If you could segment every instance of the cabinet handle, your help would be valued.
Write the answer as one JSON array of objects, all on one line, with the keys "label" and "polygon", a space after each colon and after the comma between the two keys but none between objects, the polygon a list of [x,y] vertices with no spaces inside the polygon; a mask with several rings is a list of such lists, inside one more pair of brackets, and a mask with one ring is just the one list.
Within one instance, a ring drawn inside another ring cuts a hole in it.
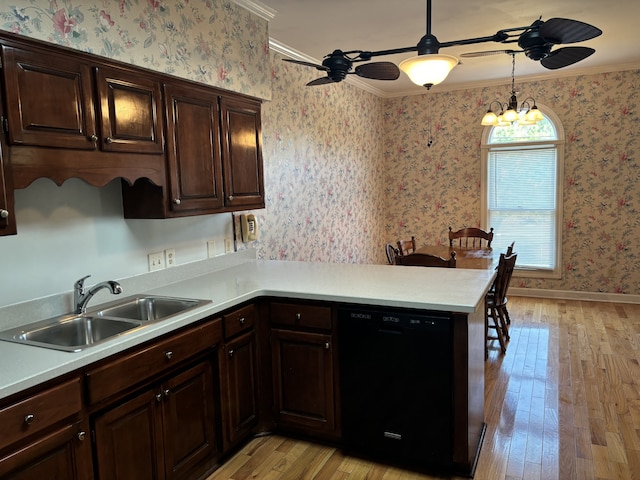
[{"label": "cabinet handle", "polygon": [[231,195],[227,197],[229,201],[233,201],[234,198],[233,195]]},{"label": "cabinet handle", "polygon": [[331,343],[327,342],[324,344],[324,348],[328,350],[330,348],[330,344]]},{"label": "cabinet handle", "polygon": [[295,315],[295,319],[299,321],[301,320],[302,316],[302,314],[300,313],[296,313]]},{"label": "cabinet handle", "polygon": [[78,440],[83,441],[85,440],[86,436],[86,432],[82,431],[79,431],[77,435]]},{"label": "cabinet handle", "polygon": [[92,142],[97,142],[98,138],[99,137],[95,134],[91,134],[93,135],[90,135],[89,140]]},{"label": "cabinet handle", "polygon": [[173,357],[173,352],[171,351],[167,351],[166,353],[165,351],[165,356],[167,360],[171,360]]},{"label": "cabinet handle", "polygon": [[171,393],[169,389],[165,389],[164,392],[163,391],[165,397],[168,397],[170,394]]},{"label": "cabinet handle", "polygon": [[24,422],[25,424],[30,425],[33,423],[35,419],[35,415],[31,414],[27,414],[24,418]]},{"label": "cabinet handle", "polygon": [[155,398],[157,402],[161,402],[162,400],[162,394],[159,393],[155,395]]},{"label": "cabinet handle", "polygon": [[113,142],[113,139],[110,137],[106,137],[105,142],[105,143],[109,144]]},{"label": "cabinet handle", "polygon": [[245,323],[245,318],[243,317],[242,316],[239,320],[240,325],[242,325],[242,327]]},{"label": "cabinet handle", "polygon": [[181,199],[179,198],[175,198],[174,200],[173,198],[173,203],[176,205],[180,205],[181,203]]},{"label": "cabinet handle", "polygon": [[9,217],[9,213],[8,211],[4,209],[0,209],[0,218],[5,219]]},{"label": "cabinet handle", "polygon": [[228,355],[229,357],[233,357],[234,351],[232,348],[230,351],[229,349]]}]

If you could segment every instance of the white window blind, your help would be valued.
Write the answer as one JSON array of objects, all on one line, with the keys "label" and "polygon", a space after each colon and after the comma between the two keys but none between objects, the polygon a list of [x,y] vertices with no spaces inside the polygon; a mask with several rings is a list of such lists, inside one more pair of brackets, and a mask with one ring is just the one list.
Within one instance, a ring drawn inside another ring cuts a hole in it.
[{"label": "white window blind", "polygon": [[556,263],[557,161],[557,148],[552,144],[531,146],[493,146],[488,150],[487,167],[488,178],[487,187],[488,225],[494,228],[498,238],[494,240],[495,248],[505,249],[512,241],[516,241],[515,250],[518,254],[517,265],[518,269],[555,269]]}]

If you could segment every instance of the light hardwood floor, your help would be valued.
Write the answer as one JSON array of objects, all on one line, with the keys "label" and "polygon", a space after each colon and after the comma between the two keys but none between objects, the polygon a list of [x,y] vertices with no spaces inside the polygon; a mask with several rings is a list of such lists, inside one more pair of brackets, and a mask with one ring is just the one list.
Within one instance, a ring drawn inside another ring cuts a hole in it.
[{"label": "light hardwood floor", "polygon": [[[485,414],[487,429],[475,476],[479,480],[551,479],[556,480],[616,479],[640,479],[640,305],[510,297],[508,305],[512,320],[511,337],[505,357],[493,348],[486,363]],[[348,457],[339,450],[319,444],[274,436],[255,438],[211,476],[207,480],[279,479],[348,480],[422,480],[460,477],[432,476]]]}]

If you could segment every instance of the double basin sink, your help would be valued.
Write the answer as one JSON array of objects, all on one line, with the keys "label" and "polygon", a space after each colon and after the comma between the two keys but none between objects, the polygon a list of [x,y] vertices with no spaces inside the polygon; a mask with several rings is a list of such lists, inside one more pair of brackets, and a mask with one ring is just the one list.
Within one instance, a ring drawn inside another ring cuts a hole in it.
[{"label": "double basin sink", "polygon": [[0,332],[0,339],[25,344],[72,352],[76,352],[119,336],[131,331],[194,309],[211,302],[205,300],[147,295],[140,295],[113,302],[83,314],[67,314]]}]

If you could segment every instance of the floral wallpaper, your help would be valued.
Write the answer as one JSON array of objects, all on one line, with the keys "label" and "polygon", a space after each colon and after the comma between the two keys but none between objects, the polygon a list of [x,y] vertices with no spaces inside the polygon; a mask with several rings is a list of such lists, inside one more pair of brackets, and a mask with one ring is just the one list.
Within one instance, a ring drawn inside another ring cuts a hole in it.
[{"label": "floral wallpaper", "polygon": [[268,23],[230,0],[92,0],[88,2],[74,2],[70,0],[12,0],[0,4],[0,29],[80,50],[237,92],[265,99],[270,98]]},{"label": "floral wallpaper", "polygon": [[[319,72],[283,61],[281,55],[269,51],[267,22],[229,0],[93,0],[84,4],[65,0],[16,0],[0,4],[0,29],[78,49],[268,100],[263,105],[263,152],[265,172],[266,209],[255,211],[260,221],[261,239],[254,243],[260,258],[331,262],[386,263],[383,245],[415,234],[420,244],[445,243],[448,226],[480,225],[480,145],[483,129],[478,123],[490,100],[507,97],[510,85],[451,91],[432,91],[422,95],[384,99],[346,83],[308,87],[304,85]],[[517,287],[594,292],[640,294],[640,193],[639,136],[640,70],[616,72],[519,83],[518,90],[550,108],[560,117],[566,134],[564,178],[563,278],[559,279],[514,278]]]},{"label": "floral wallpaper", "polygon": [[[510,85],[432,93],[382,100],[344,82],[320,87],[304,87],[311,78],[309,70],[282,61],[280,55],[272,54],[273,100],[263,105],[263,128],[267,209],[255,212],[261,220],[261,239],[256,244],[260,257],[275,259],[386,263],[382,245],[415,235],[419,244],[446,244],[448,227],[480,226],[480,147],[483,130],[479,123],[490,100],[506,98]],[[566,135],[564,179],[563,279],[514,278],[514,286],[544,289],[640,294],[640,118],[640,70],[518,83],[517,89],[553,110],[560,118]]]},{"label": "floral wallpaper", "polygon": [[266,209],[256,211],[261,227],[261,238],[257,245],[260,257],[271,259],[363,263],[380,263],[383,259],[383,249],[380,243],[384,235],[380,219],[383,209],[383,105],[378,97],[346,83],[307,87],[306,83],[317,76],[319,72],[282,61],[282,56],[274,53],[272,63],[272,101],[263,104],[262,116]]}]

